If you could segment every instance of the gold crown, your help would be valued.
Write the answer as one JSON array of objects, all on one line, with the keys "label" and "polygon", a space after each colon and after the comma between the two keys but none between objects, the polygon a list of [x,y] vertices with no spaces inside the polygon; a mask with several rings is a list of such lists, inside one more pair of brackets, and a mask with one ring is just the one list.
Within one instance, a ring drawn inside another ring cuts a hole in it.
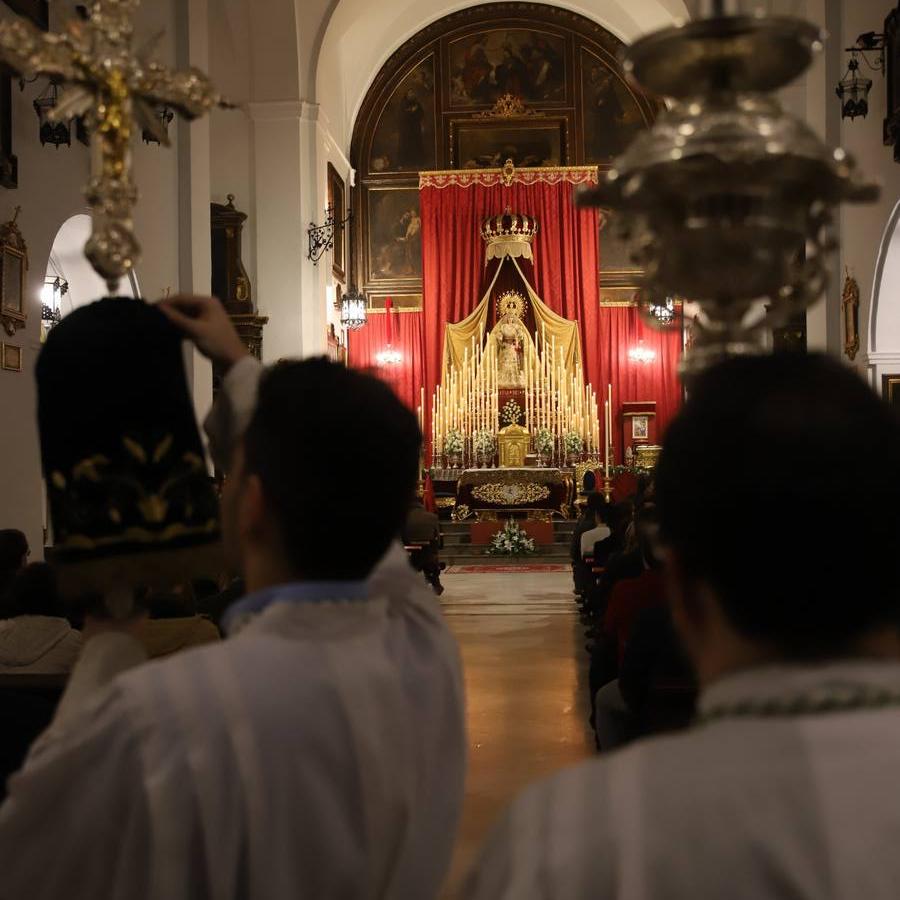
[{"label": "gold crown", "polygon": [[503,214],[486,219],[483,223],[481,231],[481,236],[488,246],[495,244],[525,243],[530,245],[538,232],[538,224],[535,218],[522,214],[514,214],[508,206]]}]

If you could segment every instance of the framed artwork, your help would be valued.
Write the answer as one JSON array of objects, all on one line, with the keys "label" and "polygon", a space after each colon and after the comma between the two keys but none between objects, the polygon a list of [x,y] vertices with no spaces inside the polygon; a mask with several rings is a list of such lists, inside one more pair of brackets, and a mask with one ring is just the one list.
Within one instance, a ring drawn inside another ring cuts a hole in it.
[{"label": "framed artwork", "polygon": [[342,222],[346,215],[346,199],[344,181],[329,161],[327,168],[327,204],[333,211],[333,218],[335,223],[332,256],[332,272],[335,278],[342,283],[346,283],[346,243],[345,226]]},{"label": "framed artwork", "polygon": [[0,227],[0,319],[8,336],[12,336],[16,330],[24,327],[26,322],[25,285],[26,271],[28,267],[27,250],[24,239],[16,223],[19,212],[18,206],[12,219]]},{"label": "framed artwork", "polygon": [[385,309],[385,301],[389,296],[392,302],[394,312],[418,312],[422,310],[422,293],[407,293],[386,292],[369,294],[369,314],[381,314]]},{"label": "framed artwork", "polygon": [[422,242],[418,187],[372,188],[368,193],[368,281],[419,280],[422,275]]},{"label": "framed artwork", "polygon": [[516,168],[566,165],[567,161],[566,144],[566,120],[530,117],[526,119],[514,119],[456,120],[451,123],[452,168],[470,169],[501,168],[507,160],[511,159]]},{"label": "framed artwork", "polygon": [[0,364],[4,370],[16,372],[21,372],[22,368],[22,350],[19,346],[3,343],[0,347]]},{"label": "framed artwork", "polygon": [[372,141],[369,162],[369,173],[376,174],[399,172],[417,172],[436,168],[437,159],[436,128],[435,57],[431,55],[412,68],[395,89],[381,111]]},{"label": "framed artwork", "polygon": [[633,441],[645,441],[649,440],[649,416],[643,415],[633,415],[631,418],[631,436]]},{"label": "framed artwork", "polygon": [[649,119],[621,75],[612,69],[597,56],[586,49],[582,49],[581,80],[583,110],[584,158],[586,163],[608,164],[625,150],[640,131],[649,127]]},{"label": "framed artwork", "polygon": [[893,407],[900,410],[900,374],[887,374],[882,376],[882,397]]},{"label": "framed artwork", "polygon": [[599,231],[599,253],[601,282],[609,284],[623,282],[626,286],[634,283],[636,275],[641,271],[631,258],[631,247],[629,243],[620,237],[612,217],[615,213],[607,212],[607,219]]},{"label": "framed artwork", "polygon": [[510,94],[528,103],[565,103],[567,99],[566,58],[566,41],[563,36],[534,28],[499,28],[479,32],[454,40],[449,45],[449,95],[452,108],[465,108],[491,106],[502,96]]},{"label": "framed artwork", "polygon": [[894,162],[900,162],[900,5],[891,10],[884,21],[884,44],[885,78],[887,94],[886,114],[883,123],[883,141],[886,146],[893,146]]}]

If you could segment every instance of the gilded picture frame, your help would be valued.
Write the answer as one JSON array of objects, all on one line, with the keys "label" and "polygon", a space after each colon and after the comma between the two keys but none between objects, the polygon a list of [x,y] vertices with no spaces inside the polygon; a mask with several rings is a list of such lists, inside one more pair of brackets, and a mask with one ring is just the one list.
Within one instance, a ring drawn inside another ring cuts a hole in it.
[{"label": "gilded picture frame", "polygon": [[890,405],[900,410],[900,374],[886,374],[882,376],[882,398]]},{"label": "gilded picture frame", "polygon": [[450,122],[451,168],[458,169],[502,168],[507,159],[511,159],[517,168],[527,168],[568,165],[569,160],[567,143],[568,123],[564,116],[529,117],[494,119],[457,119]]},{"label": "gilded picture frame", "polygon": [[0,347],[0,366],[3,370],[15,372],[22,372],[22,348],[16,345],[4,343]]},{"label": "gilded picture frame", "polygon": [[333,213],[334,229],[334,236],[332,252],[332,275],[342,284],[346,284],[346,248],[347,244],[344,221],[347,207],[345,183],[331,162],[327,166],[327,202]]}]

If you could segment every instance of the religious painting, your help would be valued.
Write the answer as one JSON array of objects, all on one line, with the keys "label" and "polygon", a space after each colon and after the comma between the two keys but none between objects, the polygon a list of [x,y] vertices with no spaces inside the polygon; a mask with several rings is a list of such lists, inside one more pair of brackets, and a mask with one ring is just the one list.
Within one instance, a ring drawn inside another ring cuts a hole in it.
[{"label": "religious painting", "polygon": [[644,441],[649,440],[649,417],[645,415],[636,415],[631,417],[631,436],[633,441]]},{"label": "religious painting", "polygon": [[24,278],[25,262],[23,254],[9,247],[3,247],[2,264],[2,298],[3,312],[21,316],[24,316]]},{"label": "religious painting", "polygon": [[430,56],[413,68],[394,90],[382,111],[372,140],[369,171],[376,174],[391,172],[415,172],[436,168],[436,127],[435,122],[434,57]]},{"label": "religious painting", "polygon": [[566,42],[563,36],[533,29],[518,28],[485,31],[454,40],[449,47],[450,95],[451,106],[458,108],[491,106],[502,96],[509,94],[522,99],[526,104],[566,102]]},{"label": "religious painting", "polygon": [[598,57],[583,48],[581,68],[583,103],[584,152],[585,162],[600,164],[609,163],[623,152],[639,133],[648,126],[644,113],[623,79]]},{"label": "religious painting", "polygon": [[517,168],[566,165],[565,140],[565,120],[539,120],[529,119],[519,123],[512,123],[508,121],[472,120],[458,121],[451,124],[453,139],[453,167],[461,169],[501,168],[510,158]]},{"label": "religious painting", "polygon": [[343,180],[330,161],[327,167],[327,202],[332,211],[334,223],[335,221],[332,254],[332,273],[337,280],[343,284],[346,280],[346,249],[345,224],[343,224],[346,214],[345,186]]},{"label": "religious painting", "polygon": [[630,283],[634,281],[634,273],[641,271],[633,261],[631,243],[620,236],[614,222],[611,217],[615,214],[607,211],[606,220],[599,232],[599,249],[600,271],[601,277],[625,275]]},{"label": "religious painting", "polygon": [[369,279],[375,281],[422,278],[422,238],[418,188],[407,187],[396,189],[371,189],[368,193]]}]

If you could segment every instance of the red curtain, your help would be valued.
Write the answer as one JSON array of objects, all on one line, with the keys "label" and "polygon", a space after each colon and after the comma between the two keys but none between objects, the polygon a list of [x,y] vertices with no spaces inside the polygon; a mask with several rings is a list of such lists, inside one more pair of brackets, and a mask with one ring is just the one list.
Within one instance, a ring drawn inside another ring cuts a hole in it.
[{"label": "red curtain", "polygon": [[485,218],[502,213],[508,205],[514,212],[535,216],[540,227],[534,246],[535,291],[550,308],[580,325],[586,379],[597,385],[601,374],[601,340],[598,278],[598,221],[595,209],[576,209],[574,202],[574,185],[564,181],[557,183],[540,182],[528,184],[515,181],[512,185],[424,186],[420,191],[423,246],[423,295],[426,366],[426,394],[430,397],[441,376],[444,323],[461,321],[480,301],[484,285],[484,244],[479,233]]},{"label": "red curtain", "polygon": [[[645,325],[636,307],[605,307],[600,310],[600,339],[599,346],[601,371],[600,382],[594,385],[599,397],[601,419],[603,399],[606,395],[607,385],[612,384],[614,443],[618,463],[623,461],[622,422],[622,403],[629,401],[656,401],[656,440],[662,439],[666,427],[678,410],[683,395],[677,369],[682,351],[682,337],[680,328],[670,331],[660,331]],[[628,357],[629,350],[639,346],[642,339],[644,348],[656,352],[656,358],[650,363],[635,362]]]},{"label": "red curtain", "polygon": [[[351,367],[367,370],[391,385],[401,400],[415,412],[420,402],[420,390],[424,383],[423,316],[421,312],[400,312],[389,314],[370,314],[366,326],[361,329],[350,332],[348,342],[348,359]],[[389,318],[393,325],[392,346],[403,355],[400,365],[379,366],[376,360],[377,354],[387,347],[389,336]],[[426,408],[430,413],[430,399],[426,399]]]}]

